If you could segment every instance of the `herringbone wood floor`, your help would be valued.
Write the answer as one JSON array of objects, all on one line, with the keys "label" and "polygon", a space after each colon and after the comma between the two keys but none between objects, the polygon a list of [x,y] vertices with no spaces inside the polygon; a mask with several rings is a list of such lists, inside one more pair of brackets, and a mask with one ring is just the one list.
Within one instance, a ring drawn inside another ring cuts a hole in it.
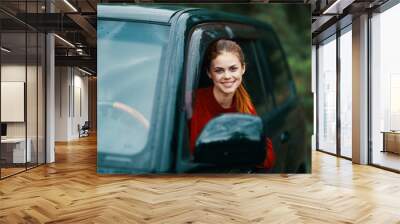
[{"label": "herringbone wood floor", "polygon": [[195,176],[123,176],[96,175],[96,138],[90,137],[74,142],[56,145],[56,163],[40,167],[4,180],[0,181],[0,223],[178,223],[388,223],[400,223],[400,175],[368,166],[352,165],[351,162],[318,152],[313,152],[313,173],[309,175],[292,175],[288,177],[277,175],[227,175],[213,176],[209,175]]}]

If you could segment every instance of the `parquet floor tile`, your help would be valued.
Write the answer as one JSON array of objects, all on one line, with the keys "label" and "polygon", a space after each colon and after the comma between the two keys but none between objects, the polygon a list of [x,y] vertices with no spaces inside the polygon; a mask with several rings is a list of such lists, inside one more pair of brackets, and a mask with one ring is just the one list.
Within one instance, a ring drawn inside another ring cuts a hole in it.
[{"label": "parquet floor tile", "polygon": [[400,175],[372,167],[353,164],[349,161],[318,152],[313,152],[313,167],[312,174],[306,175],[242,175],[164,175],[160,176],[148,175],[100,175],[96,173],[96,139],[94,136],[67,143],[57,143],[56,148],[56,163],[45,165],[0,181],[0,223],[166,223],[386,223],[400,223]]}]

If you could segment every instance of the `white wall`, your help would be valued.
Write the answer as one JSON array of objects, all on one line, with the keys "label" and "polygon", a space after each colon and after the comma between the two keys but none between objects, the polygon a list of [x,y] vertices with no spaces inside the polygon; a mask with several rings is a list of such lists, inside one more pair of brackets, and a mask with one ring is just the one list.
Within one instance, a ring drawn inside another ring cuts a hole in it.
[{"label": "white wall", "polygon": [[[21,108],[21,112],[26,114],[26,120],[21,122],[6,122],[7,126],[7,137],[12,138],[24,138],[26,135],[31,145],[29,146],[31,149],[32,161],[35,162],[38,157],[39,159],[38,163],[44,163],[44,133],[45,135],[44,127],[45,123],[44,116],[44,85],[43,81],[44,75],[42,72],[42,67],[29,65],[13,63],[14,64],[3,64],[1,67],[1,82],[24,82],[26,85],[26,107],[25,105]],[[12,109],[10,108],[3,107],[0,109],[4,112]],[[7,98],[7,95],[2,95],[2,98]],[[36,156],[38,152],[40,156]],[[12,113],[14,111],[7,111]]]},{"label": "white wall", "polygon": [[[78,124],[82,126],[86,120],[88,122],[88,77],[86,76],[83,77],[81,72],[75,69],[74,72],[74,80],[73,84],[74,88],[73,87],[74,93],[73,91],[74,96],[71,96],[71,99],[74,99],[74,102],[71,102],[71,106],[74,106],[71,109],[71,124],[70,135],[73,139],[79,137],[78,128]],[[79,72],[78,74],[77,76],[77,72]]]},{"label": "white wall", "polygon": [[[25,68],[26,70],[25,65],[20,65],[16,64],[12,65],[11,64],[9,65],[2,65],[1,68],[1,81],[18,81],[25,82],[25,73],[26,75]],[[23,122],[9,122],[11,123],[7,123],[7,137],[25,137],[25,123]],[[7,108],[2,108],[0,109],[4,110]]]},{"label": "white wall", "polygon": [[56,67],[56,80],[55,87],[56,85],[55,96],[55,121],[56,125],[55,138],[56,141],[67,141],[79,138],[78,128],[78,124],[83,125],[88,119],[88,78],[81,72],[78,69],[70,67]]},{"label": "white wall", "polygon": [[[26,74],[26,69],[27,71],[29,81],[29,85],[36,86],[36,80],[33,80],[29,77],[32,75],[36,76],[36,67],[32,66],[27,66],[27,68],[23,65],[13,64],[6,64],[1,66],[1,81],[5,82],[10,81],[26,82],[25,78]],[[27,118],[29,123],[28,126],[28,138],[31,131],[29,130],[36,130],[36,121],[37,117],[36,113],[31,113],[31,111],[36,110],[36,88],[27,88],[27,101],[28,105],[27,105],[30,109],[27,114]],[[25,122],[7,122],[7,137],[25,137]],[[6,108],[1,108],[2,110],[6,110]],[[31,104],[32,101],[35,104]],[[30,123],[34,122],[34,124]],[[35,134],[36,137],[36,131]]]},{"label": "white wall", "polygon": [[66,67],[56,67],[55,70],[55,141],[68,141],[68,125],[67,125],[69,113],[68,109],[69,107],[68,99],[69,101],[68,90],[70,82],[69,69]]}]

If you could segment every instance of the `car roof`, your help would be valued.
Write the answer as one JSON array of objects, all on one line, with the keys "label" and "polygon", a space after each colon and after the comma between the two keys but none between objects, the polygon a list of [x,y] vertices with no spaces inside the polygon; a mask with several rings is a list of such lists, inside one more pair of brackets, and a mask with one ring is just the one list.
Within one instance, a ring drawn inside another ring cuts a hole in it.
[{"label": "car roof", "polygon": [[266,28],[271,28],[269,25],[248,17],[236,14],[228,13],[200,8],[192,8],[178,5],[140,4],[98,4],[98,18],[103,18],[123,20],[145,21],[147,22],[164,23],[168,24],[171,22],[171,18],[175,15],[184,13],[189,15],[185,18],[194,17],[198,20],[208,20],[231,21],[256,25],[260,25]]},{"label": "car roof", "polygon": [[164,23],[168,23],[173,16],[178,12],[190,9],[186,7],[172,6],[168,5],[146,4],[98,4],[98,17],[103,18],[129,20],[135,20],[157,22]]}]

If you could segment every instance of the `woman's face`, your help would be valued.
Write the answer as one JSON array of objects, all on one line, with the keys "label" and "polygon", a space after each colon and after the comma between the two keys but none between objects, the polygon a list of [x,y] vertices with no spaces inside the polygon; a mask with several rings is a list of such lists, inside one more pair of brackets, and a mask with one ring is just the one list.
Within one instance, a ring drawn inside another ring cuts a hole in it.
[{"label": "woman's face", "polygon": [[220,93],[230,94],[234,93],[241,83],[243,74],[245,73],[245,68],[240,61],[237,55],[233,53],[228,52],[224,52],[219,55],[213,60],[211,62],[208,74],[213,81],[214,85]]}]

